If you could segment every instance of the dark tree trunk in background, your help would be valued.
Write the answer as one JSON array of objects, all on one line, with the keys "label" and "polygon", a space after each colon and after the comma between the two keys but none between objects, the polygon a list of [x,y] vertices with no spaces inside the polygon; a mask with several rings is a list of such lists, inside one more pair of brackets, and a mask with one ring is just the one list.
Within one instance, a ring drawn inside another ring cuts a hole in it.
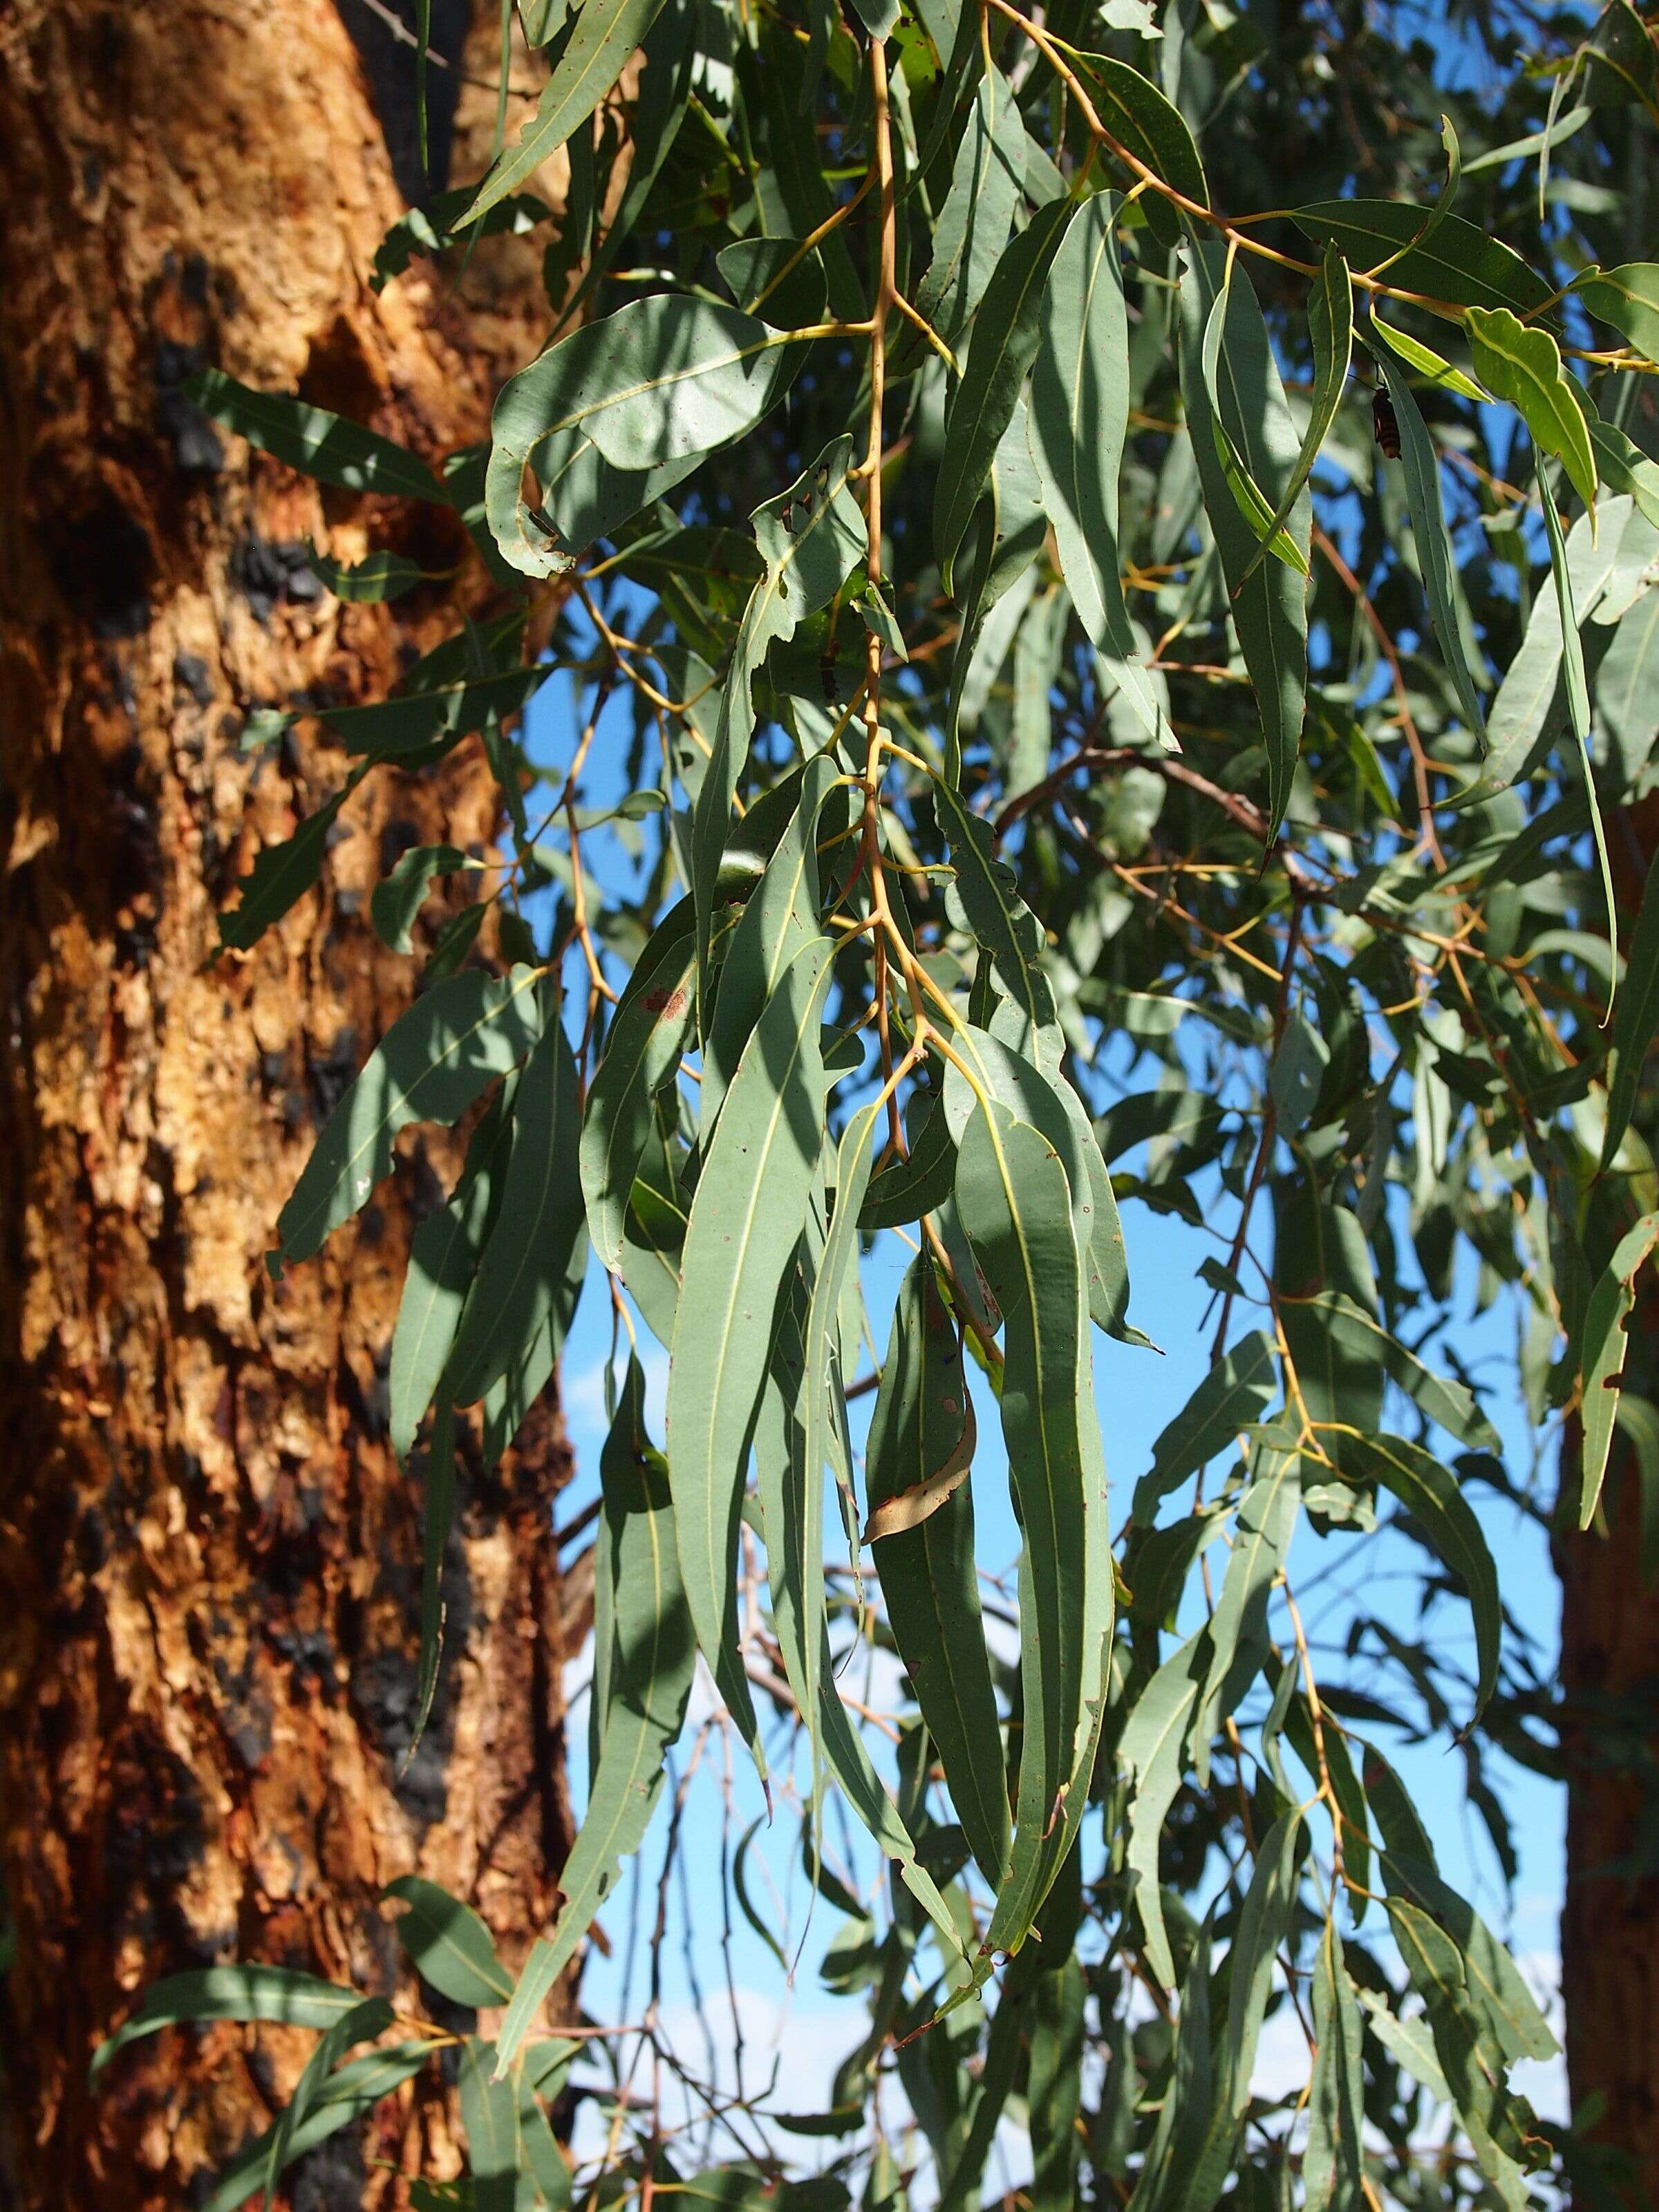
[{"label": "dark tree trunk in background", "polygon": [[[318,489],[193,416],[179,382],[202,361],[368,421],[434,459],[482,430],[496,377],[540,341],[532,262],[506,240],[444,295],[422,264],[377,299],[366,283],[374,248],[400,207],[387,148],[407,149],[407,112],[382,128],[368,86],[393,81],[322,0],[15,0],[0,27],[0,959],[7,1031],[0,1087],[0,1875],[18,1946],[3,1988],[0,2202],[15,2208],[174,2212],[196,2175],[265,2125],[313,2039],[295,2031],[178,2031],[135,2048],[92,2099],[86,2062],[140,1988],[167,1972],[240,1957],[286,1962],[385,1990],[398,1972],[380,1889],[413,1869],[474,1899],[514,1960],[547,1916],[568,1842],[560,1671],[568,1621],[549,1522],[569,1459],[556,1405],[538,1409],[512,1464],[470,1492],[450,1563],[450,1642],[435,1723],[408,1772],[421,1498],[386,1443],[384,1374],[410,1215],[454,1170],[452,1141],[423,1142],[358,1223],[274,1289],[259,1261],[324,1111],[410,993],[413,965],[378,947],[362,908],[383,849],[441,838],[478,849],[493,832],[489,792],[469,748],[441,775],[374,781],[345,816],[315,893],[250,956],[210,963],[215,912],[254,854],[338,787],[343,762],[312,734],[244,760],[235,739],[253,704],[374,696],[454,621],[436,586],[391,609],[342,607],[314,589],[301,556],[307,537],[343,558],[393,544],[446,569],[461,548],[445,517]],[[294,2201],[327,2212],[385,2201],[395,2167],[457,2170],[441,2082],[406,2093],[373,2143],[319,2152]],[[453,131],[488,137],[494,95],[467,89]],[[491,73],[492,0],[467,68]]]},{"label": "dark tree trunk in background", "polygon": [[1562,1680],[1568,1716],[1567,1884],[1561,1923],[1563,1986],[1569,2071],[1575,2111],[1596,2098],[1604,2107],[1594,2139],[1630,2157],[1632,2178],[1659,2202],[1659,1591],[1644,1585],[1635,1570],[1641,1552],[1640,1492],[1630,1453],[1615,1436],[1606,1534],[1561,1533],[1555,1546],[1563,1594]]},{"label": "dark tree trunk in background", "polygon": [[[1575,2113],[1599,2105],[1593,2139],[1626,2160],[1632,2203],[1659,2202],[1659,1583],[1645,1577],[1642,1492],[1634,1452],[1615,1429],[1599,1525],[1577,1534],[1577,1422],[1570,1425],[1561,1516],[1553,1549],[1562,1590],[1562,1683],[1568,1783],[1565,1893],[1560,1928],[1567,2062]],[[1620,813],[1612,846],[1626,940],[1659,844],[1659,802],[1650,798]],[[1659,1403],[1659,1297],[1650,1267],[1638,1278],[1637,1305],[1631,1319],[1626,1379],[1632,1389]],[[1650,1085],[1645,1083],[1637,1120],[1650,1143],[1659,1145],[1659,1121]]]}]

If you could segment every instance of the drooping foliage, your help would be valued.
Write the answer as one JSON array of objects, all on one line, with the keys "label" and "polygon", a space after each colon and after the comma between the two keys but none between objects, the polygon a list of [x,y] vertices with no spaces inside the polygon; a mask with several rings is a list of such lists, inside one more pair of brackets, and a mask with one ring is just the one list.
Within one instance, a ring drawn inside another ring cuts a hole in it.
[{"label": "drooping foliage", "polygon": [[[480,743],[501,781],[504,834],[477,898],[430,930],[422,902],[469,861],[447,847],[398,857],[372,905],[386,944],[422,955],[422,993],[341,1100],[277,1228],[272,1268],[300,1265],[369,1200],[409,1122],[468,1122],[465,1171],[417,1237],[391,1365],[392,1432],[428,1499],[422,1709],[443,1664],[441,1562],[461,1455],[493,1462],[554,1369],[579,1295],[612,1297],[622,1350],[600,1480],[590,1804],[556,1923],[515,1977],[467,1908],[411,1880],[398,1931],[428,1983],[501,2025],[461,2040],[461,2106],[478,2209],[676,2190],[698,2202],[974,2205],[1005,2117],[1030,2127],[1032,2205],[1522,2202],[1587,2159],[1509,2084],[1555,2041],[1510,1955],[1445,1878],[1378,1731],[1443,1735],[1505,1850],[1486,1753],[1548,1766],[1548,1702],[1474,1509],[1493,1495],[1543,1511],[1440,1332],[1458,1299],[1511,1312],[1528,1424],[1577,1412],[1589,1528],[1617,1425],[1659,1480],[1659,1395],[1623,1330],[1659,1229],[1644,1065],[1659,1020],[1659,908],[1633,890],[1659,722],[1659,264],[1644,260],[1659,52],[1637,10],[1424,9],[1130,0],[520,2],[519,25],[546,89],[488,174],[398,228],[379,277],[511,228],[547,240],[549,343],[501,390],[489,447],[426,462],[313,407],[206,376],[198,404],[268,454],[349,492],[453,505],[477,548],[468,617],[380,704],[320,716],[340,756],[337,793],[255,863],[222,923],[230,958],[307,896],[349,792]],[[650,1823],[700,1656],[845,1933],[841,1980],[865,2001],[811,2179],[662,2135],[615,2072],[605,2148],[572,2167],[545,2115],[579,2049],[538,2027],[543,2002]],[[251,1966],[158,1988],[115,2040],[184,2018],[286,2019],[322,2032],[293,2104],[210,2200],[228,2208],[397,2086],[427,2052],[356,1995]],[[1111,1395],[1167,1389],[1135,1314],[1138,1226],[1164,1214],[1208,1237],[1206,1379],[1170,1401],[1150,1468],[1111,1462]],[[1356,1602],[1345,1650],[1309,1637],[1296,1590],[1383,1528],[1417,1547],[1426,1611],[1414,1640]],[[1000,1423],[1022,1546],[1015,1588],[985,1595],[974,1546],[987,1418]],[[530,766],[517,718],[556,677],[586,716],[554,787]],[[895,1653],[903,1703],[885,1728],[843,1695],[847,1653]],[[1265,2021],[1281,2013],[1306,2032],[1301,2094],[1252,2087]],[[390,599],[421,580],[400,559],[318,560],[342,597]],[[888,1876],[855,1898],[823,1852],[831,1806]],[[624,744],[627,797],[612,811],[583,799],[598,745]],[[641,1352],[671,1354],[665,1434],[651,1435]],[[890,1309],[866,1310],[872,1254],[902,1244]],[[570,183],[557,212],[524,190],[562,148]],[[894,2075],[912,2119],[901,2142],[870,2118]]]}]

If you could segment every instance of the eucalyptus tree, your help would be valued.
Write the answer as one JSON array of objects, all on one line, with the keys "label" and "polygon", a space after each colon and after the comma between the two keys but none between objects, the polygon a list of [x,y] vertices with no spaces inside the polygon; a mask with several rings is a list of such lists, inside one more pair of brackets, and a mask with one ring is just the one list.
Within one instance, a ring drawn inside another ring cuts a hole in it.
[{"label": "eucalyptus tree", "polygon": [[[271,1273],[291,1281],[382,1185],[408,1124],[466,1124],[465,1167],[418,1232],[391,1352],[392,1436],[425,1488],[421,1711],[440,1682],[454,1469],[505,1449],[586,1295],[611,1297],[616,1347],[597,1532],[592,1784],[556,1918],[507,1965],[464,1902],[404,1881],[398,1932],[427,1981],[494,2032],[393,2024],[383,1999],[250,1963],[156,1989],[104,2051],[204,2013],[297,2021],[322,2033],[289,2104],[211,2199],[240,2202],[447,2045],[458,2045],[471,2202],[976,2203],[1006,2116],[1030,2128],[1032,2204],[1502,2201],[1652,2179],[1650,2028],[1615,2055],[1568,2010],[1584,2134],[1539,2120],[1509,2077],[1556,2040],[1510,1954],[1446,1875],[1388,1747],[1401,1729],[1455,1747],[1502,1853],[1492,1752],[1605,1790],[1594,1741],[1505,1597],[1474,1499],[1518,1501],[1634,1620],[1646,1605],[1635,1528],[1659,1465],[1650,1347],[1626,1336],[1659,1230],[1644,1066],[1659,1015],[1659,901],[1643,902],[1659,582],[1658,266],[1643,260],[1656,53],[1636,11],[1230,9],[1213,0],[925,0],[760,9],[700,0],[520,6],[546,88],[486,173],[392,232],[383,274],[506,228],[544,231],[557,313],[495,398],[489,438],[431,465],[352,422],[210,371],[192,389],[214,420],[298,469],[457,512],[496,594],[374,705],[316,708],[342,763],[327,804],[257,859],[221,929],[241,950],[307,896],[333,823],[375,779],[426,775],[475,743],[498,779],[505,829],[483,894],[431,929],[422,905],[462,857],[443,844],[404,852],[373,892],[384,941],[424,953],[423,989],[341,1099],[276,1225]],[[630,2086],[629,2038],[685,2073],[655,2023],[613,2039],[599,2140],[560,2137],[578,2039],[543,2011],[650,1823],[702,1659],[729,1732],[847,1926],[836,1972],[865,2004],[805,2179],[766,2136],[734,2160],[717,2110],[679,2131]],[[1110,1394],[1164,1389],[1132,1295],[1146,1223],[1163,1213],[1208,1238],[1204,1381],[1170,1401],[1150,1466],[1111,1466]],[[1000,1423],[1022,1545],[1014,1589],[981,1598],[982,1419]],[[538,780],[514,721],[554,670],[583,703],[556,778]],[[1424,1618],[1404,1634],[1364,1589],[1379,1530],[1416,1547]],[[1516,1356],[1499,1384],[1464,1372],[1449,1319],[1469,1300],[1511,1317]],[[871,1726],[839,1679],[860,1643],[901,1661],[902,1711]],[[584,793],[607,744],[622,745],[629,868],[596,860],[617,821]],[[885,1885],[855,1896],[823,1847],[827,1809],[857,1824]],[[1263,2089],[1256,2062],[1270,2011],[1306,2036],[1300,2087]],[[1307,1633],[1304,1584],[1351,1575],[1346,1649]],[[1535,1463],[1507,1466],[1485,1395],[1518,1391]],[[374,556],[334,587],[370,596],[416,580]],[[664,1431],[653,1435],[641,1352],[671,1354]],[[868,1308],[884,1242],[907,1255],[891,1310]],[[530,187],[560,149],[571,181],[557,218]],[[1568,1438],[1560,1510],[1546,1493],[1554,1435]]]}]

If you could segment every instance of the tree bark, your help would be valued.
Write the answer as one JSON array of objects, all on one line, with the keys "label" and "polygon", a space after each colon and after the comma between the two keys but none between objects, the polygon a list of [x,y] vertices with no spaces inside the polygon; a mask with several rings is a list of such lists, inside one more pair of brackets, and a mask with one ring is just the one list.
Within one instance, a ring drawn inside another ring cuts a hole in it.
[{"label": "tree bark", "polygon": [[[1561,1918],[1562,1989],[1569,2079],[1575,2115],[1592,2117],[1589,2138],[1615,2161],[1612,2178],[1633,2207],[1659,2201],[1659,1598],[1638,1463],[1628,1440],[1615,1429],[1600,1515],[1589,1532],[1578,1533],[1578,1426],[1569,1423],[1553,1555],[1561,1585],[1562,1739],[1567,1781],[1565,1892]],[[1659,799],[1650,797],[1620,811],[1612,847],[1623,938],[1626,941],[1659,846]],[[1659,1404],[1659,1303],[1652,1270],[1644,1269],[1629,1324],[1626,1386]],[[1596,1267],[1640,1209],[1621,1198],[1620,1212],[1594,1219],[1598,1247],[1586,1256]],[[1659,1146],[1659,1120],[1652,1091],[1644,1085],[1637,1121],[1650,1146]]]},{"label": "tree bark", "polygon": [[[494,384],[539,335],[525,249],[502,240],[447,295],[421,264],[377,298],[367,282],[374,246],[402,207],[358,52],[323,0],[15,0],[0,27],[0,726],[5,732],[0,958],[8,1034],[0,1094],[0,1875],[18,1946],[3,1984],[0,2203],[161,2212],[268,2123],[314,2040],[297,2030],[175,2030],[125,2053],[94,2098],[86,2079],[92,2049],[161,1974],[240,1957],[298,1965],[375,1992],[399,1978],[381,1887],[416,1870],[475,1900],[512,1960],[547,1918],[568,1838],[559,1662],[581,1623],[566,1619],[550,1515],[570,1458],[550,1393],[504,1470],[471,1480],[448,1560],[449,1646],[432,1727],[409,1767],[421,1495],[386,1445],[384,1373],[412,1213],[454,1172],[455,1145],[428,1138],[321,1258],[270,1285],[260,1257],[323,1115],[410,991],[414,967],[377,945],[365,908],[384,851],[441,838],[481,854],[493,835],[492,799],[474,748],[424,778],[375,776],[343,816],[321,886],[248,956],[213,959],[216,915],[254,854],[339,787],[343,763],[311,724],[248,759],[235,742],[251,706],[374,697],[455,621],[439,585],[389,608],[339,605],[314,587],[302,541],[347,559],[391,545],[441,571],[466,551],[459,525],[438,512],[318,489],[214,429],[184,398],[181,379],[203,362],[366,421],[434,459],[483,431]],[[380,2203],[401,2171],[456,2172],[442,2082],[405,2091],[368,2146],[343,2136],[298,2169],[290,2201],[316,2212]],[[494,95],[465,92],[456,129],[488,137]]]},{"label": "tree bark", "polygon": [[1562,1979],[1569,2076],[1575,2112],[1597,2107],[1590,2139],[1619,2157],[1632,2205],[1659,2199],[1659,1860],[1654,1847],[1659,1796],[1659,1595],[1638,1570],[1643,1550],[1639,1485],[1632,1454],[1616,1436],[1602,1531],[1562,1530],[1554,1548],[1562,1586],[1562,1680],[1567,1763],[1567,1880],[1561,1923]]}]

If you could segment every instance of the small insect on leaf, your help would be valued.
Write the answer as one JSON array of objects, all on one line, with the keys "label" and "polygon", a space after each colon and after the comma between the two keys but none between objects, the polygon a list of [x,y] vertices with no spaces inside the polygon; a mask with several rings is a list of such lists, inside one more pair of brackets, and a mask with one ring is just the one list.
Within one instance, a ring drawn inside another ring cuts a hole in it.
[{"label": "small insect on leaf", "polygon": [[1401,439],[1397,416],[1392,402],[1386,393],[1379,390],[1373,398],[1373,422],[1375,442],[1386,459],[1398,459],[1401,453]]}]

